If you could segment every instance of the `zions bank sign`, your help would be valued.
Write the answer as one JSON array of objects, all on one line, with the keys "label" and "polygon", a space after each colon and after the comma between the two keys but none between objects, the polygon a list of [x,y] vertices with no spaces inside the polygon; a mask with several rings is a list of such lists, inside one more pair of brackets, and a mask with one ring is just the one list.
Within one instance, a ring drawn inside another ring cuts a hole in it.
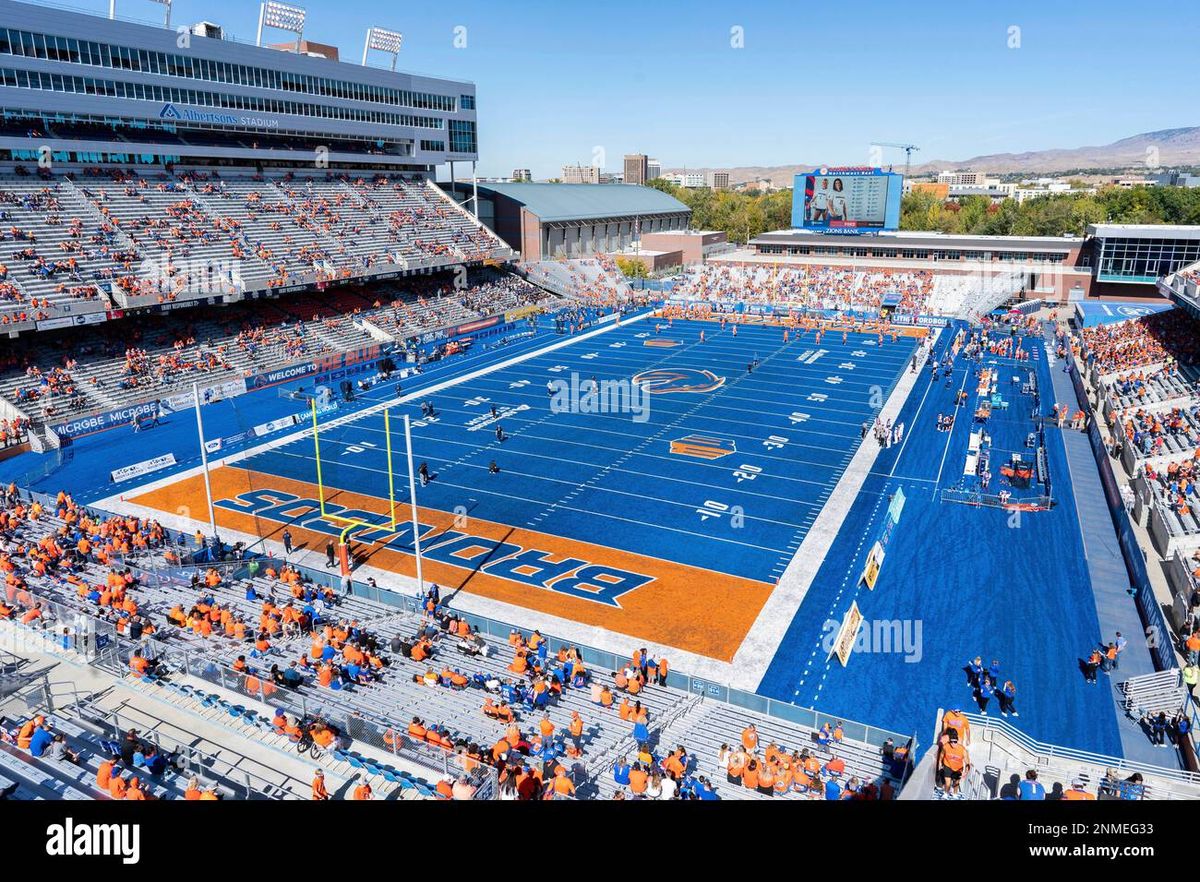
[{"label": "zions bank sign", "polygon": [[269,117],[233,114],[226,112],[201,110],[186,106],[166,102],[160,112],[160,118],[168,121],[205,123],[270,129],[279,127],[278,119]]}]

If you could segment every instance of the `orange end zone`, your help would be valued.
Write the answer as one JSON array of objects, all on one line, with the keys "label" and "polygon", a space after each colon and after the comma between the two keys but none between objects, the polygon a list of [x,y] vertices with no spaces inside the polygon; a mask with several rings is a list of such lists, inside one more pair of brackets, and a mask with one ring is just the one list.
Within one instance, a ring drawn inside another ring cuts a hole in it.
[{"label": "orange end zone", "polygon": [[[420,507],[420,523],[433,527],[421,536],[425,579],[468,593],[727,662],[731,661],[773,589],[772,585],[534,531]],[[277,540],[287,522],[295,545],[321,552],[346,524],[322,519],[329,532],[300,526],[319,512],[316,485],[225,465],[210,472],[217,524],[239,532]],[[370,566],[415,578],[415,557],[388,545],[393,539],[407,540],[410,527],[406,519],[396,530],[357,531],[354,542],[355,554]],[[202,474],[127,499],[132,503],[170,514],[203,519],[206,505]],[[333,506],[373,513],[387,523],[388,500],[339,490],[327,490],[327,514]],[[605,600],[586,598],[620,582],[625,592]],[[398,506],[398,518],[407,518],[411,508]],[[502,577],[487,571],[508,568],[510,576]],[[550,573],[542,584],[534,578],[539,571]],[[223,507],[222,502],[245,507],[245,512]],[[510,577],[515,573],[533,580],[529,584]],[[570,557],[576,565],[561,565]]]}]

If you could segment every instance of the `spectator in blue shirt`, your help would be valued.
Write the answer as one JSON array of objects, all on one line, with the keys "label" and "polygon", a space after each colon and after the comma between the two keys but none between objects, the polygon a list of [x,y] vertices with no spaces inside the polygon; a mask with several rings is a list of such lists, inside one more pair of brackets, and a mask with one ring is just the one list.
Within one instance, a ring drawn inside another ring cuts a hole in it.
[{"label": "spectator in blue shirt", "polygon": [[40,727],[35,730],[31,738],[29,750],[32,756],[37,757],[41,757],[46,751],[53,739],[53,735],[47,722],[43,721]]},{"label": "spectator in blue shirt", "polygon": [[1126,648],[1128,644],[1127,639],[1123,637],[1121,632],[1116,632],[1116,633],[1114,642],[1117,650],[1117,655],[1114,659],[1112,664],[1114,670],[1119,667],[1119,656]]},{"label": "spectator in blue shirt", "polygon": [[840,800],[843,792],[842,787],[836,779],[831,778],[825,783],[824,794],[824,799],[832,801]]},{"label": "spectator in blue shirt", "polygon": [[1011,680],[1006,680],[1001,688],[997,691],[997,697],[1000,703],[1002,716],[1008,717],[1010,714],[1015,717],[1020,715],[1015,709],[1015,686]]},{"label": "spectator in blue shirt", "polygon": [[968,683],[972,688],[976,688],[983,673],[982,661],[981,657],[976,657],[965,666]]},{"label": "spectator in blue shirt", "polygon": [[1166,740],[1169,726],[1169,722],[1164,711],[1156,715],[1151,714],[1147,714],[1145,718],[1145,722],[1149,731],[1152,743],[1157,747],[1167,747]]},{"label": "spectator in blue shirt", "polygon": [[709,801],[719,801],[719,797],[713,788],[711,783],[706,777],[702,776],[698,779],[695,791],[700,800]]},{"label": "spectator in blue shirt", "polygon": [[631,783],[629,775],[631,768],[625,756],[622,756],[614,763],[613,770],[614,781],[621,786],[627,786]]},{"label": "spectator in blue shirt", "polygon": [[1140,773],[1135,773],[1120,783],[1119,792],[1121,800],[1140,800],[1144,798],[1144,788],[1143,779]]},{"label": "spectator in blue shirt", "polygon": [[1022,801],[1038,801],[1045,800],[1046,796],[1044,786],[1037,779],[1037,774],[1036,770],[1031,769],[1026,772],[1024,780],[1019,783],[1019,799]]},{"label": "spectator in blue shirt", "polygon": [[981,680],[978,689],[978,703],[981,715],[987,715],[987,707],[995,691],[993,682],[990,677],[984,676]]}]

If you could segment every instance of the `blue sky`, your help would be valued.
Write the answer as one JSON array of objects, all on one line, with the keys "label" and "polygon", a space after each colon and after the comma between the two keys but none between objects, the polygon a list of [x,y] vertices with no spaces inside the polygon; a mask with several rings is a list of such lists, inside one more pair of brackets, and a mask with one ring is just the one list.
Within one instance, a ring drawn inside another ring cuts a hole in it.
[{"label": "blue sky", "polygon": [[[985,153],[1103,144],[1140,132],[1200,124],[1195,95],[1200,91],[1200,68],[1186,62],[1200,43],[1200,3],[1145,7],[1153,14],[1133,14],[1129,3],[1112,0],[1017,2],[937,2],[826,4],[790,2],[616,2],[589,4],[544,0],[400,4],[378,0],[291,0],[308,10],[307,38],[337,45],[346,60],[360,61],[364,32],[372,24],[405,33],[400,69],[471,80],[477,84],[481,175],[507,175],[515,167],[531,167],[536,178],[556,175],[564,162],[590,163],[598,147],[609,170],[619,169],[625,152],[647,152],[669,167],[776,165],[796,163],[866,164],[871,140],[911,142],[922,146],[914,161],[963,158]],[[243,39],[253,40],[259,7],[255,0],[175,0],[174,24],[212,19]],[[121,15],[154,20],[159,9],[145,0],[118,0]],[[107,0],[66,0],[79,8],[107,11]],[[466,48],[452,45],[456,26],[466,27]],[[733,27],[743,28],[744,48],[730,46]],[[902,163],[903,151],[887,151],[883,161]],[[1008,48],[1013,27],[1019,27],[1019,48]]]}]

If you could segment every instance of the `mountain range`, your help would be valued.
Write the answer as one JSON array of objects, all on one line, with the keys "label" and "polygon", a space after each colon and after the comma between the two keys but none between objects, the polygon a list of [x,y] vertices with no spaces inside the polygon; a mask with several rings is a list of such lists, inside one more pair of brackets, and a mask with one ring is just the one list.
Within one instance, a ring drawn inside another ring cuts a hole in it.
[{"label": "mountain range", "polygon": [[[984,154],[960,160],[937,159],[913,165],[911,172],[912,177],[926,176],[945,170],[966,169],[990,173],[1053,174],[1073,171],[1131,169],[1151,172],[1156,168],[1200,165],[1200,126],[1162,130],[1134,135],[1105,145],[1050,149],[1017,153]],[[688,171],[729,171],[731,183],[768,179],[778,186],[790,185],[795,174],[809,171],[823,164],[839,164],[828,162],[778,166],[747,166],[725,169],[689,168]],[[893,161],[893,167],[898,171],[903,170],[903,158]],[[678,168],[667,168],[664,172],[683,171]]]}]

